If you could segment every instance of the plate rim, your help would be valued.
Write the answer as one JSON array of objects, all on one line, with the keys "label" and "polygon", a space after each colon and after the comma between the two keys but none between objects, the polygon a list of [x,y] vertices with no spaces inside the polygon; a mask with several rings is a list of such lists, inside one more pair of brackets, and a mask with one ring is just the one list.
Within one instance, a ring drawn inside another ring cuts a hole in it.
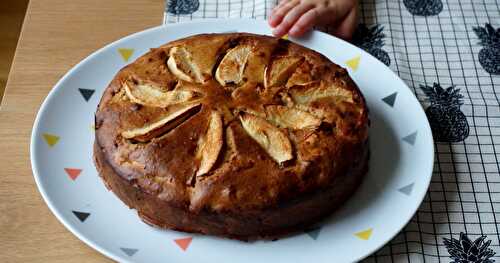
[{"label": "plate rim", "polygon": [[[49,104],[55,97],[58,91],[62,90],[62,84],[88,61],[99,55],[102,52],[117,45],[121,42],[139,37],[144,34],[166,28],[191,26],[196,24],[206,26],[207,23],[227,23],[233,21],[240,23],[253,23],[257,24],[265,22],[264,20],[241,18],[233,18],[229,19],[211,19],[187,21],[174,24],[162,25],[152,27],[136,32],[115,40],[99,48],[70,68],[54,85],[44,99],[38,110],[33,124],[30,141],[30,162],[34,179],[38,190],[49,209],[55,216],[70,232],[87,245],[113,260],[120,262],[133,262],[109,249],[101,246],[94,242],[94,240],[86,237],[83,232],[76,229],[65,218],[58,210],[44,187],[42,186],[39,166],[35,160],[36,159],[35,152],[37,152],[37,137],[41,134],[40,121],[41,117],[47,109]],[[429,159],[431,160],[430,171],[423,171],[422,174],[429,174],[426,181],[423,181],[426,191],[419,197],[414,199],[418,201],[413,203],[417,206],[408,218],[400,221],[405,223],[397,228],[395,232],[390,234],[371,249],[366,249],[367,253],[363,255],[355,257],[355,262],[360,261],[368,257],[388,243],[407,226],[409,222],[417,212],[425,197],[428,191],[432,178],[435,154],[435,143],[429,122],[426,117],[423,122],[424,126],[420,128],[426,130],[430,136],[430,152]],[[425,116],[425,112],[420,102],[405,82],[393,71],[389,67],[378,60],[369,53],[362,49],[344,40],[325,33],[320,31],[314,30],[309,35],[317,34],[333,38],[346,44],[352,48],[354,48],[364,56],[368,56],[374,59],[379,65],[385,67],[395,79],[399,81],[401,85],[407,88],[411,94],[411,99],[419,106],[418,109]]]}]

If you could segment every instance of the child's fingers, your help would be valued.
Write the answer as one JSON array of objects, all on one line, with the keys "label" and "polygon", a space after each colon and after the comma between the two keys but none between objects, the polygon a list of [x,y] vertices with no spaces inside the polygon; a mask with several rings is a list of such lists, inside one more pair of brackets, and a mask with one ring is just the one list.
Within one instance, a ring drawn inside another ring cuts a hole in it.
[{"label": "child's fingers", "polygon": [[279,1],[279,3],[273,8],[276,9],[291,1],[292,0],[281,0],[283,1]]},{"label": "child's fingers", "polygon": [[272,10],[272,12],[269,23],[270,21],[271,26],[275,27],[279,25],[290,10],[292,9],[300,3],[300,0],[284,0],[279,3],[279,5]]},{"label": "child's fingers", "polygon": [[297,21],[289,32],[290,35],[295,37],[299,37],[301,36],[312,28],[316,22],[318,15],[317,9],[310,9],[303,15]]},{"label": "child's fingers", "polygon": [[269,19],[269,24],[271,27],[275,27],[279,25],[283,20],[283,19],[291,9],[298,5],[299,1],[297,0],[291,0],[293,1],[288,1],[281,6],[280,6],[273,10],[273,11]]},{"label": "child's fingers", "polygon": [[272,8],[271,13],[272,14],[274,14],[275,13],[277,9],[281,8],[284,4],[290,2],[290,0],[282,0],[284,1],[279,1],[279,3],[277,5]]},{"label": "child's fingers", "polygon": [[273,34],[280,37],[283,35],[287,34],[289,31],[299,19],[302,15],[304,15],[307,11],[311,10],[314,6],[309,4],[299,4],[294,7],[289,11],[281,22],[278,26],[273,32]]},{"label": "child's fingers", "polygon": [[332,33],[336,36],[343,39],[349,40],[354,32],[357,24],[357,8],[353,8],[347,15],[338,25],[333,31]]}]

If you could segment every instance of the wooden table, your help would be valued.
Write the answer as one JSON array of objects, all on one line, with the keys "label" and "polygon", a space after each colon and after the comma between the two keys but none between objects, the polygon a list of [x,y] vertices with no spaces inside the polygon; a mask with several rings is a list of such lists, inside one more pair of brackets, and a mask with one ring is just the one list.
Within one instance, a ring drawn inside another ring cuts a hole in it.
[{"label": "wooden table", "polygon": [[0,111],[0,160],[1,164],[0,181],[0,262],[105,262],[110,261],[83,243],[68,231],[63,226],[49,210],[37,190],[31,169],[29,155],[29,143],[33,121],[42,102],[57,81],[74,65],[97,49],[128,34],[161,24],[164,4],[163,0],[32,0],[29,5]]}]

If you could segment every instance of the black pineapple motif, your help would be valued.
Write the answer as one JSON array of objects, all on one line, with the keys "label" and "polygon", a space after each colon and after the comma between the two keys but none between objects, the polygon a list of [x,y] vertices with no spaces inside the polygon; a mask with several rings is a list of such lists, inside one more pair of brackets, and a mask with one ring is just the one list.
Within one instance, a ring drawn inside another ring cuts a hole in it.
[{"label": "black pineapple motif", "polygon": [[439,0],[404,0],[403,2],[409,12],[414,15],[421,16],[432,16],[437,15],[442,11],[443,7],[443,3]]},{"label": "black pineapple motif", "polygon": [[460,109],[460,107],[463,103],[462,98],[464,97],[458,92],[461,90],[453,86],[443,89],[438,83],[434,83],[433,87],[420,85],[420,87],[424,92],[428,98],[431,104],[425,111],[431,126],[435,141],[448,142],[457,142],[462,141],[469,136],[469,126],[465,115]]},{"label": "black pineapple motif", "polygon": [[445,245],[450,255],[450,258],[453,259],[452,263],[492,263],[495,261],[491,258],[496,254],[493,250],[489,248],[491,240],[484,242],[486,236],[482,236],[478,238],[474,241],[471,241],[464,233],[460,233],[459,240],[452,238],[451,239],[445,238],[443,242]]},{"label": "black pineapple motif", "polygon": [[169,0],[168,3],[168,13],[170,13],[176,15],[184,15],[191,14],[198,10],[199,6],[199,0]]},{"label": "black pineapple motif", "polygon": [[483,46],[479,53],[479,61],[481,65],[488,73],[493,74],[500,74],[500,28],[495,29],[489,24],[485,24],[485,27],[478,27],[472,28],[480,40],[479,44]]},{"label": "black pineapple motif", "polygon": [[386,65],[389,66],[391,61],[389,56],[386,51],[383,50],[385,34],[382,32],[384,28],[379,25],[375,25],[369,28],[364,24],[360,24],[354,33],[352,42],[357,46],[363,49],[368,52],[374,56]]}]

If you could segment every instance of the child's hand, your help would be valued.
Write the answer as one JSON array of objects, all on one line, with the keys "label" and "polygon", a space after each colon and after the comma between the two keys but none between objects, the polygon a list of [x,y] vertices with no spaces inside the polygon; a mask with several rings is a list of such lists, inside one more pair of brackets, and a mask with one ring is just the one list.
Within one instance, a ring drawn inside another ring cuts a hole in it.
[{"label": "child's hand", "polygon": [[274,28],[273,33],[276,37],[281,37],[287,33],[291,36],[298,37],[310,30],[315,26],[328,26],[334,29],[330,32],[339,37],[345,39],[350,39],[357,25],[357,0],[281,0],[277,6],[273,10],[268,22],[270,26]]}]

